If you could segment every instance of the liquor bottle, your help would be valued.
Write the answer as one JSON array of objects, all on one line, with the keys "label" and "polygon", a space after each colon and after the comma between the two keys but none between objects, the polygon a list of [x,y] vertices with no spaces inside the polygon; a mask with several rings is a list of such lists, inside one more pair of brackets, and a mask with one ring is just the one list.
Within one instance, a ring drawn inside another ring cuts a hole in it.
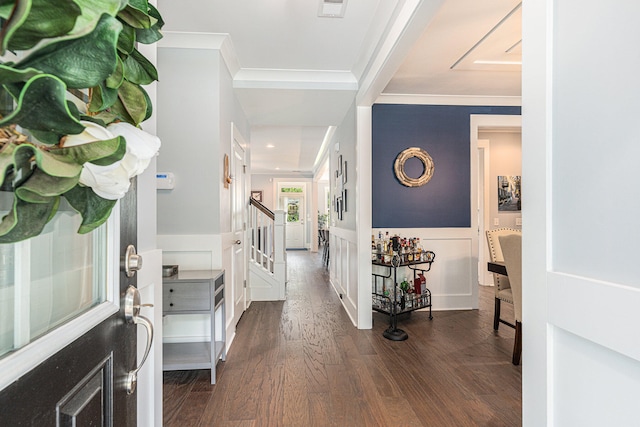
[{"label": "liquor bottle", "polygon": [[408,242],[408,262],[413,262],[414,260],[414,243],[413,245],[414,240],[412,237]]}]

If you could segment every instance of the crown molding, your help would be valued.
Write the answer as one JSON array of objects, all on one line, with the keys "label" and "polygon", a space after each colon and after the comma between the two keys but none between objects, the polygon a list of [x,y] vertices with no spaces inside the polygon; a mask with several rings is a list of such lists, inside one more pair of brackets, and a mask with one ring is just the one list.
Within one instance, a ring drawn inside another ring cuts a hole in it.
[{"label": "crown molding", "polygon": [[521,96],[481,96],[445,95],[432,95],[410,94],[381,94],[374,102],[378,104],[404,104],[427,105],[462,105],[485,106],[522,106],[522,100]]},{"label": "crown molding", "polygon": [[158,48],[194,49],[217,50],[219,51],[227,68],[232,76],[236,75],[240,69],[239,62],[229,34],[225,33],[186,32],[172,31],[165,31],[162,38],[158,43]]},{"label": "crown molding", "polygon": [[234,77],[234,88],[247,89],[261,88],[266,89],[308,89],[331,90],[347,90],[356,91],[358,88],[358,82],[354,75],[349,71],[302,70],[278,69],[240,69]]}]

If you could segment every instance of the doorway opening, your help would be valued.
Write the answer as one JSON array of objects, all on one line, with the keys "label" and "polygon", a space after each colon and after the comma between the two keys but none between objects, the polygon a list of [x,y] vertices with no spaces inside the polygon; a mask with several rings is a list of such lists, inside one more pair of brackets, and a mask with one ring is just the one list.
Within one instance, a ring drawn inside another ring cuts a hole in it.
[{"label": "doorway opening", "polygon": [[305,221],[306,217],[306,183],[284,182],[278,184],[278,208],[285,211],[286,242],[285,246],[287,250],[298,250],[307,248],[307,225],[308,221]]}]

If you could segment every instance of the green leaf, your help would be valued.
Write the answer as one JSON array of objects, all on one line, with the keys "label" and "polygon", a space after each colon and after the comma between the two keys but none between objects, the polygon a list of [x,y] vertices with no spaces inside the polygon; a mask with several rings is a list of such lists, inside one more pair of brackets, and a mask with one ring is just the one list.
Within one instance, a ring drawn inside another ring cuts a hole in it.
[{"label": "green leaf", "polygon": [[[147,103],[144,91],[140,86],[129,82],[125,80],[119,90],[118,96],[127,114],[133,121],[130,123],[136,126],[145,119],[147,110]],[[116,103],[114,107],[118,104]]]},{"label": "green leaf", "polygon": [[86,162],[90,162],[102,166],[109,165],[121,159],[124,155],[126,151],[126,142],[125,138],[121,136],[116,137],[108,140],[102,140],[70,147],[56,148],[49,150],[49,154],[66,158],[74,161],[74,162],[82,165]]},{"label": "green leaf", "polygon": [[80,7],[72,0],[58,0],[54,1],[46,0],[31,0],[32,4],[31,8],[26,20],[12,34],[8,41],[7,47],[11,50],[26,50],[32,48],[43,39],[57,37],[65,35],[73,29],[77,18],[81,13]]},{"label": "green leaf", "polygon": [[139,87],[145,97],[146,104],[147,106],[144,119],[141,121],[144,121],[150,118],[153,112],[153,107],[152,102],[148,94],[143,87]]},{"label": "green leaf", "polygon": [[148,9],[145,11],[132,7],[130,4],[118,13],[118,17],[124,22],[130,26],[137,29],[147,29],[152,27],[157,21],[155,18],[151,17],[148,13]]},{"label": "green leaf", "polygon": [[160,29],[164,26],[164,22],[159,11],[158,10],[153,4],[148,4],[148,12],[151,17],[155,18],[157,22],[156,22],[155,26],[156,26]]},{"label": "green leaf", "polygon": [[121,8],[121,0],[74,0],[82,10],[82,14],[78,18],[73,29],[70,33],[71,38],[76,38],[87,34],[93,31],[101,17],[104,14],[115,17]]},{"label": "green leaf", "polygon": [[80,121],[81,119],[81,114],[77,107],[75,103],[69,100],[67,100],[67,105],[69,112],[76,120]]},{"label": "green leaf", "polygon": [[0,64],[0,84],[5,84],[21,82],[25,82],[37,75],[42,73],[42,72],[33,68],[29,68],[22,70],[14,68],[7,64]]},{"label": "green leaf", "polygon": [[148,0],[129,0],[128,3],[129,7],[130,7],[139,11],[146,13],[148,12],[149,8]]},{"label": "green leaf", "polygon": [[122,60],[117,56],[117,65],[115,71],[107,78],[106,83],[106,87],[114,89],[118,89],[122,83],[124,79],[124,64]]},{"label": "green leaf", "polygon": [[58,144],[60,140],[63,135],[59,133],[53,132],[33,130],[30,130],[31,135],[38,141],[46,145],[54,145]]},{"label": "green leaf", "polygon": [[83,234],[88,233],[104,223],[108,218],[117,201],[104,199],[95,194],[90,188],[78,185],[71,190],[64,194],[64,196],[72,207],[82,215],[82,223],[77,233]]},{"label": "green leaf", "polygon": [[123,53],[127,54],[127,55],[131,53],[135,47],[136,39],[136,30],[132,27],[128,25],[123,25],[123,30],[120,34],[118,40],[118,50]]},{"label": "green leaf", "polygon": [[35,204],[26,202],[15,196],[12,209],[2,220],[0,224],[0,243],[11,243],[21,241],[39,235],[55,213],[59,205],[59,197],[51,198],[48,202]]},{"label": "green leaf", "polygon": [[147,85],[158,79],[158,75],[155,66],[136,49],[134,49],[129,57],[124,62],[124,77],[132,83],[136,84]]},{"label": "green leaf", "polygon": [[55,177],[70,178],[77,176],[81,173],[82,167],[82,163],[77,162],[71,156],[67,156],[63,154],[58,154],[59,150],[53,151],[48,151],[37,149],[35,152],[36,165],[47,174]]},{"label": "green leaf", "polygon": [[7,143],[0,151],[0,185],[3,185],[7,173],[13,165],[13,174],[12,179],[14,180],[13,184],[18,186],[28,178],[32,172],[32,158],[35,152],[35,147],[30,144],[23,144],[17,145],[14,143]]},{"label": "green leaf", "polygon": [[15,5],[12,9],[10,16],[7,18],[7,22],[2,24],[2,30],[0,33],[0,55],[5,55],[10,40],[28,18],[28,16],[32,6],[32,0],[16,0]]},{"label": "green leaf", "polygon": [[88,108],[90,112],[96,112],[104,110],[112,106],[117,99],[118,95],[118,90],[106,87],[103,82],[101,84],[93,88],[91,100]]},{"label": "green leaf", "polygon": [[50,176],[37,168],[32,175],[22,185],[15,189],[15,195],[26,202],[35,203],[47,203],[51,197],[59,196],[73,188],[79,182],[79,175],[71,178],[63,178]]},{"label": "green leaf", "polygon": [[157,22],[147,29],[143,29],[135,28],[136,40],[141,43],[146,44],[151,44],[156,42],[163,37],[160,31],[163,26],[164,26],[164,22],[158,10],[151,4],[149,4],[149,15],[157,20]]},{"label": "green leaf", "polygon": [[20,70],[32,67],[57,76],[70,88],[84,88],[96,86],[114,72],[117,64],[116,57],[116,47],[118,35],[122,28],[122,24],[109,15],[102,15],[94,31],[87,35],[76,39],[66,40],[50,44],[32,53],[16,65]]},{"label": "green leaf", "polygon": [[[113,110],[113,105],[109,110],[101,111],[92,116],[92,121],[102,124],[109,124],[121,118],[110,110]],[[119,103],[118,99],[115,104]],[[89,120],[86,117],[85,120]]]},{"label": "green leaf", "polygon": [[123,104],[119,97],[114,104],[107,110],[109,114],[113,114],[117,119],[117,120],[124,121],[133,125],[137,125],[134,120],[130,115]]},{"label": "green leaf", "polygon": [[46,132],[53,132],[59,134],[76,134],[82,132],[84,128],[69,110],[66,100],[66,88],[63,82],[55,76],[46,74],[41,74],[33,77],[24,85],[15,108],[11,114],[0,121],[0,126],[16,123],[27,129]]}]

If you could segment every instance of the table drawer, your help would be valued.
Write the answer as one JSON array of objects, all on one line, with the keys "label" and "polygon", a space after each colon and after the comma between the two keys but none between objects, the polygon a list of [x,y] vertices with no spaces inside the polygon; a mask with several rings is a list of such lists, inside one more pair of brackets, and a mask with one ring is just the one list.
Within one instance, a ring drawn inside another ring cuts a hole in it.
[{"label": "table drawer", "polygon": [[210,284],[198,282],[191,283],[187,282],[164,284],[163,289],[163,312],[182,311],[208,311],[211,307]]}]

